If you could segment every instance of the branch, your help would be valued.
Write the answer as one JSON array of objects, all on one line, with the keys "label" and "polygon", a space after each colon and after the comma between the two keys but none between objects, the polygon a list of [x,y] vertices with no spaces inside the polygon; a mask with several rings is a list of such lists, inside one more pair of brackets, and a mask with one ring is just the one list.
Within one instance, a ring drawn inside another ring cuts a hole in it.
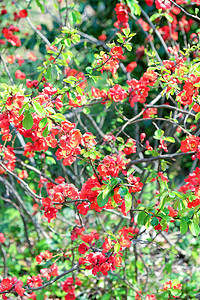
[{"label": "branch", "polygon": [[20,164],[28,169],[33,171],[39,175],[42,176],[47,179],[51,182],[57,185],[59,184],[54,180],[52,179],[44,173],[40,171],[36,168],[25,163],[21,160],[19,158],[15,158],[18,160],[16,161],[20,163]]},{"label": "branch", "polygon": [[16,178],[17,180],[21,182],[21,183],[28,192],[35,198],[42,199],[42,197],[34,193],[30,188],[27,183],[20,178],[18,176],[8,169],[6,167],[2,162],[0,162],[0,166],[8,173],[12,176]]},{"label": "branch", "polygon": [[195,151],[190,151],[186,153],[180,152],[182,153],[178,153],[162,155],[154,157],[146,158],[135,160],[130,161],[127,166],[126,169],[127,170],[129,170],[132,165],[134,164],[138,164],[144,162],[152,162],[157,160],[168,159],[173,159],[177,157],[180,157],[186,155],[192,155],[196,153]]},{"label": "branch", "polygon": [[187,114],[192,116],[195,117],[195,114],[192,113],[188,111],[181,109],[180,109],[177,107],[172,106],[163,104],[164,105],[151,105],[153,106],[149,105],[145,106],[148,108],[152,107],[155,108],[165,108],[173,110],[175,110],[184,114]]},{"label": "branch", "polygon": [[[70,269],[62,273],[50,281],[39,287],[34,287],[25,289],[26,293],[28,291],[30,291],[40,290],[52,284],[64,276],[74,271],[79,269],[79,264],[74,265],[71,269]],[[0,292],[0,294],[15,293],[12,290],[8,291]]]},{"label": "branch", "polygon": [[[24,225],[24,230],[26,238],[29,248],[31,254],[33,255],[33,248],[30,241],[28,234],[27,224],[25,218],[25,217],[19,206],[16,205],[12,200],[1,196],[1,197],[4,201],[9,203],[15,207],[17,211],[19,211],[20,214]],[[6,277],[5,275],[4,277]]]},{"label": "branch", "polygon": [[52,284],[64,276],[74,271],[79,269],[79,264],[74,265],[71,269],[70,269],[62,273],[50,281],[43,285],[39,287],[31,288],[26,289],[26,291],[39,290],[45,288],[45,287],[50,285]]},{"label": "branch", "polygon": [[2,253],[3,261],[3,274],[4,278],[7,277],[7,271],[8,267],[7,269],[7,263],[6,252],[4,248],[2,243],[0,243],[0,248]]},{"label": "branch", "polygon": [[5,70],[8,75],[9,79],[11,83],[11,85],[14,85],[14,82],[11,75],[9,70],[3,58],[1,52],[0,55],[0,59],[2,62],[4,66]]},{"label": "branch", "polygon": [[193,15],[189,13],[182,7],[176,3],[172,0],[168,0],[182,11],[182,12],[196,21],[198,21],[198,24],[200,22],[200,18],[198,16],[194,15]]}]

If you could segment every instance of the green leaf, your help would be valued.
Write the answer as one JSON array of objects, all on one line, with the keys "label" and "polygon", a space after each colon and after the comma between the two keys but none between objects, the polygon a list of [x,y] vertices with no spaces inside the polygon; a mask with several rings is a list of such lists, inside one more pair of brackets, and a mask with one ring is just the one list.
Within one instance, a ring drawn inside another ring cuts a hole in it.
[{"label": "green leaf", "polygon": [[199,217],[197,211],[194,215],[193,220],[196,225],[199,225]]},{"label": "green leaf", "polygon": [[200,82],[193,84],[193,86],[198,87],[200,87]]},{"label": "green leaf", "polygon": [[77,24],[75,23],[80,23],[81,21],[81,14],[76,10],[70,10],[69,14],[68,15],[69,20],[72,25]]},{"label": "green leaf", "polygon": [[116,179],[114,176],[112,179],[111,177],[110,184],[113,189],[117,184],[121,182],[121,179],[116,177]]},{"label": "green leaf", "polygon": [[116,141],[117,140],[123,144],[124,144],[124,139],[121,137],[116,137]]},{"label": "green leaf", "polygon": [[132,196],[128,191],[128,193],[124,195],[125,205],[125,212],[127,212],[131,209],[132,205]]},{"label": "green leaf", "polygon": [[43,137],[47,137],[49,133],[48,125],[44,130],[42,134]]},{"label": "green leaf", "polygon": [[43,118],[39,123],[38,127],[39,125],[39,128],[44,128],[48,122],[48,119],[47,118]]},{"label": "green leaf", "polygon": [[84,115],[85,114],[89,114],[90,113],[90,109],[88,107],[84,107],[83,110]]},{"label": "green leaf", "polygon": [[63,79],[63,81],[71,84],[71,83],[79,81],[76,77],[72,76],[68,76],[67,78]]},{"label": "green leaf", "polygon": [[154,226],[158,225],[159,222],[157,218],[155,217],[154,216],[151,222],[151,225]]},{"label": "green leaf", "polygon": [[195,116],[195,117],[196,122],[199,118],[200,120],[200,112],[198,112]]},{"label": "green leaf", "polygon": [[145,153],[147,155],[152,155],[154,157],[159,156],[159,153],[158,152],[154,150],[150,151],[151,150],[146,150]]},{"label": "green leaf", "polygon": [[139,15],[141,14],[141,10],[139,5],[135,2],[137,1],[131,0],[125,0],[127,1],[127,5],[128,5],[130,9],[132,14]]},{"label": "green leaf", "polygon": [[54,158],[49,156],[48,155],[45,159],[46,164],[48,165],[52,165],[56,164],[56,162]]},{"label": "green leaf", "polygon": [[23,120],[22,125],[23,123],[23,127],[27,130],[31,129],[33,125],[33,118],[31,114],[32,113],[28,113]]},{"label": "green leaf", "polygon": [[111,293],[108,293],[104,294],[101,298],[101,300],[110,300],[111,298]]},{"label": "green leaf", "polygon": [[159,140],[163,137],[164,133],[164,131],[160,129],[157,129],[154,133],[154,139],[158,139]]},{"label": "green leaf", "polygon": [[128,188],[123,186],[121,186],[119,190],[120,197],[121,196],[125,196],[128,192]]},{"label": "green leaf", "polygon": [[166,13],[164,15],[169,22],[172,23],[173,21],[173,17],[170,15]]},{"label": "green leaf", "polygon": [[111,106],[112,102],[113,101],[109,100],[107,101],[106,102],[106,108],[109,108]]},{"label": "green leaf", "polygon": [[[130,32],[130,28],[126,28],[122,29],[122,32],[126,35],[124,36],[128,37]],[[119,36],[120,36],[120,34],[116,34]]]},{"label": "green leaf", "polygon": [[101,207],[105,206],[108,202],[109,198],[109,194],[107,194],[104,198],[103,194],[103,190],[102,193],[101,191],[97,197],[97,202],[99,206],[100,207]]},{"label": "green leaf", "polygon": [[40,2],[40,0],[36,0],[36,2],[42,13],[46,12],[45,11],[45,8],[44,7]]},{"label": "green leaf", "polygon": [[172,295],[177,297],[181,295],[182,291],[181,293],[181,290],[177,289],[171,289],[171,293]]},{"label": "green leaf", "polygon": [[140,16],[141,14],[141,10],[140,6],[136,3],[134,3],[134,11],[135,15],[136,15]]},{"label": "green leaf", "polygon": [[190,230],[193,235],[197,237],[199,235],[200,231],[200,229],[198,225],[193,222],[189,225]]},{"label": "green leaf", "polygon": [[132,50],[132,46],[129,44],[124,44],[124,47],[130,52]]},{"label": "green leaf", "polygon": [[158,13],[156,13],[154,14],[150,17],[151,22],[152,21],[153,21],[161,16],[162,15]]},{"label": "green leaf", "polygon": [[45,116],[45,112],[42,106],[37,102],[33,102],[33,107],[36,113],[41,116]]},{"label": "green leaf", "polygon": [[169,197],[171,198],[175,198],[176,196],[174,192],[169,192]]},{"label": "green leaf", "polygon": [[51,70],[52,68],[53,67],[49,66],[45,74],[45,78],[48,80],[52,79],[51,78]]},{"label": "green leaf", "polygon": [[79,93],[81,95],[83,95],[83,90],[84,89],[80,88],[80,86],[77,86],[75,87],[78,94]]},{"label": "green leaf", "polygon": [[137,219],[137,223],[140,225],[144,225],[147,217],[145,211],[141,211],[138,215]]},{"label": "green leaf", "polygon": [[53,115],[50,117],[56,121],[60,122],[65,121],[65,117],[60,113],[57,113]]},{"label": "green leaf", "polygon": [[175,139],[172,137],[165,137],[164,140],[172,143],[175,143]]},{"label": "green leaf", "polygon": [[121,247],[119,243],[117,242],[114,247],[114,250],[117,254],[120,250],[120,246]]},{"label": "green leaf", "polygon": [[135,168],[130,168],[127,172],[127,177],[131,176],[129,175],[132,174],[135,170]]}]

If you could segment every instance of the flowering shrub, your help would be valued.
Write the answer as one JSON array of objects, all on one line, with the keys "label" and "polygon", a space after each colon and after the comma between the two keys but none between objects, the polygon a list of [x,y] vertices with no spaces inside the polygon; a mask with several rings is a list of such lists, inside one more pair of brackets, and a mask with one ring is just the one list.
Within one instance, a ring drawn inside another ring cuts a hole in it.
[{"label": "flowering shrub", "polygon": [[81,1],[77,4],[63,0],[41,1],[0,1],[0,22],[1,26],[0,49],[1,76],[0,91],[0,200],[1,206],[0,239],[0,298],[5,299],[99,299],[199,299],[199,250],[200,171],[199,167],[200,153],[199,123],[200,115],[200,83],[199,0],[189,1],[173,0],[125,0],[115,3],[111,1]]}]

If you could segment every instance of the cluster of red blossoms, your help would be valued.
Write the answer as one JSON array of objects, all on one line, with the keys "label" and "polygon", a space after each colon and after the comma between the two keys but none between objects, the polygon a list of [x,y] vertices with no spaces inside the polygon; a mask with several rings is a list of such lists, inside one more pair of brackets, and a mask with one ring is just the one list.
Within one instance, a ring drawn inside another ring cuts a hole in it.
[{"label": "cluster of red blossoms", "polygon": [[14,27],[12,24],[9,28],[4,28],[2,29],[2,33],[5,39],[9,42],[14,46],[19,47],[21,46],[21,42],[17,35],[14,35],[13,32],[18,32],[19,30],[19,28],[18,27]]},{"label": "cluster of red blossoms", "polygon": [[188,202],[187,205],[188,208],[192,208],[198,206],[200,203],[200,168],[195,168],[197,169],[192,172],[194,173],[189,174],[188,178],[185,179],[186,184],[179,188],[179,191],[183,193],[187,193],[187,191],[191,191],[192,193],[192,197],[187,199]]},{"label": "cluster of red blossoms", "polygon": [[47,187],[47,191],[50,197],[42,198],[42,203],[44,211],[44,215],[48,220],[48,222],[55,218],[59,208],[60,209],[61,209],[62,205],[68,197],[71,200],[77,200],[79,196],[79,193],[77,188],[72,184],[68,184],[63,182],[63,183],[56,185],[52,183],[50,183]]},{"label": "cluster of red blossoms", "polygon": [[[165,281],[164,286],[162,289],[163,291],[167,291],[171,289],[178,290],[176,289],[181,290],[182,288],[182,284],[178,283],[174,285],[173,284],[172,280],[168,281],[170,282],[166,282]],[[177,296],[173,296],[173,298],[180,298]]]},{"label": "cluster of red blossoms", "polygon": [[121,2],[116,4],[115,11],[117,16],[117,20],[114,24],[115,27],[122,30],[122,29],[127,28],[129,28],[128,19],[129,21],[128,12],[130,11],[128,7],[124,4]]},{"label": "cluster of red blossoms", "polygon": [[[156,0],[155,2],[157,10],[158,9],[166,10],[170,11],[168,13],[171,18],[172,18],[172,23],[171,21],[170,26],[166,25],[163,26],[158,29],[162,36],[165,41],[171,38],[176,41],[178,38],[178,30],[182,31],[187,32],[191,29],[190,28],[194,21],[191,19],[186,20],[186,16],[183,16],[179,22],[177,19],[177,15],[179,15],[181,11],[180,8],[175,5],[174,5],[168,0]],[[178,0],[176,4],[187,4],[187,1]],[[200,6],[200,4],[199,0],[196,0],[196,4]],[[152,0],[152,4],[150,6],[154,4]]]},{"label": "cluster of red blossoms", "polygon": [[[185,82],[183,86],[183,90],[177,94],[176,100],[182,104],[184,105],[188,105],[192,104],[193,100],[197,96],[199,92],[199,88],[194,85],[200,82],[200,78],[199,77],[192,74]],[[200,111],[200,107],[197,103],[193,106],[193,110],[197,112]]]},{"label": "cluster of red blossoms", "polygon": [[148,86],[149,86],[153,87],[156,82],[157,78],[157,74],[152,70],[147,70],[149,71],[145,72],[143,76],[138,80],[134,79],[134,78],[127,82],[129,86],[128,92],[129,94],[129,100],[131,107],[134,107],[134,103],[137,102],[142,103],[146,102],[146,99],[148,95],[148,93],[150,89]]},{"label": "cluster of red blossoms", "polygon": [[123,51],[122,47],[118,46],[114,46],[110,51],[108,56],[108,54],[103,54],[102,58],[97,61],[97,65],[102,65],[101,72],[102,73],[105,69],[108,73],[108,71],[112,73],[113,78],[117,78],[115,74],[116,73],[118,68],[119,68],[119,59],[124,59],[123,52]]},{"label": "cluster of red blossoms", "polygon": [[181,141],[181,145],[180,150],[185,153],[191,151],[196,151],[196,153],[193,158],[195,159],[196,158],[200,159],[200,151],[199,146],[200,142],[200,138],[196,136],[190,135],[186,138],[187,139]]},{"label": "cluster of red blossoms", "polygon": [[[19,296],[23,296],[26,289],[22,288],[23,284],[24,283],[16,278],[18,277],[12,277],[11,279],[7,278],[3,279],[0,283],[0,292],[10,292],[8,291],[16,292]],[[4,300],[8,299],[6,295],[4,293],[2,296]]]},{"label": "cluster of red blossoms", "polygon": [[74,277],[68,277],[62,284],[62,290],[67,293],[65,296],[65,300],[72,300],[76,299],[75,292],[75,288],[74,284],[75,285],[79,286],[82,285],[82,281],[78,278],[75,278],[75,282],[73,278]]},{"label": "cluster of red blossoms", "polygon": [[115,257],[113,256],[108,256],[108,257],[103,253],[98,251],[96,252],[95,252],[87,254],[85,258],[79,258],[79,264],[82,265],[87,265],[84,267],[88,270],[92,270],[92,274],[95,275],[99,272],[106,276],[108,275],[108,271],[117,269],[116,268],[116,262],[118,266],[118,258],[115,263]]},{"label": "cluster of red blossoms", "polygon": [[[13,150],[15,149],[13,148],[8,145],[7,147],[2,147],[4,146],[0,145],[0,153],[4,154],[3,155],[2,157],[4,165],[5,165],[8,170],[13,171],[15,168],[16,158],[15,154]],[[0,166],[0,174],[5,173],[5,169],[4,168]]]}]

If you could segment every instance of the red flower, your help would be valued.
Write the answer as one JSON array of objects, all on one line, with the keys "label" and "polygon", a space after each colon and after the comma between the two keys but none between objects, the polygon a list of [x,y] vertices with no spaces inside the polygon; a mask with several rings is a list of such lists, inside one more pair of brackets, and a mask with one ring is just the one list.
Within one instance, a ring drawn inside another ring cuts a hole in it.
[{"label": "red flower", "polygon": [[126,143],[125,146],[125,148],[123,150],[127,156],[128,155],[134,153],[136,153],[136,142],[131,138],[129,138]]},{"label": "red flower", "polygon": [[11,289],[12,287],[12,283],[10,279],[6,278],[2,280],[0,284],[0,292],[7,291]]},{"label": "red flower", "polygon": [[168,0],[157,0],[155,1],[156,7],[157,9],[161,9],[166,10],[170,8],[171,6],[171,2]]},{"label": "red flower", "polygon": [[22,281],[18,281],[16,285],[15,286],[15,290],[19,296],[23,296],[25,291],[25,290],[23,287],[22,289],[23,283]]},{"label": "red flower", "polygon": [[150,108],[146,109],[143,113],[143,118],[148,118],[152,117],[157,114],[157,108]]},{"label": "red flower", "polygon": [[130,63],[126,66],[126,68],[127,72],[131,72],[137,67],[137,63],[134,61]]},{"label": "red flower", "polygon": [[25,73],[24,73],[19,70],[18,69],[15,73],[16,80],[17,79],[21,79],[22,80],[26,78],[26,77]]},{"label": "red flower", "polygon": [[103,250],[103,252],[108,252],[112,247],[112,243],[111,239],[107,238],[106,237],[105,241],[102,246]]},{"label": "red flower", "polygon": [[153,294],[151,295],[147,294],[146,296],[146,300],[156,300],[156,296]]},{"label": "red flower", "polygon": [[145,0],[145,1],[148,6],[152,6],[153,4],[153,0]]},{"label": "red flower", "polygon": [[98,39],[101,41],[105,41],[107,38],[108,37],[104,34],[103,34],[99,36],[98,35]]},{"label": "red flower", "polygon": [[78,209],[80,214],[85,215],[86,215],[89,210],[89,208],[90,204],[86,202],[82,202],[81,204],[77,205],[77,209]]},{"label": "red flower", "polygon": [[127,237],[122,236],[119,241],[120,245],[123,247],[130,247],[131,245],[131,240]]},{"label": "red flower", "polygon": [[6,239],[5,238],[3,233],[0,233],[0,243],[4,243]]},{"label": "red flower", "polygon": [[114,259],[114,263],[116,267],[121,267],[122,265],[122,258],[119,256],[115,256]]},{"label": "red flower", "polygon": [[181,145],[180,150],[185,153],[189,151],[196,151],[198,149],[199,143],[199,137],[196,137],[192,135],[189,135],[186,139],[186,140],[181,141]]},{"label": "red flower", "polygon": [[184,91],[182,91],[178,93],[176,97],[176,100],[182,104],[184,105],[188,105],[192,104],[193,101],[191,96],[187,96],[186,92]]},{"label": "red flower", "polygon": [[37,59],[36,55],[32,52],[29,52],[28,56],[30,60],[34,61],[38,60]]},{"label": "red flower", "polygon": [[126,92],[120,85],[116,84],[113,88],[110,88],[108,92],[111,98],[114,102],[119,102],[123,100],[127,97],[127,93]]},{"label": "red flower", "polygon": [[136,177],[132,175],[134,174],[131,174],[127,179],[127,180],[131,185],[130,190],[131,194],[133,192],[138,192],[142,190],[143,184],[144,183],[140,182],[140,177]]},{"label": "red flower", "polygon": [[90,246],[88,246],[84,243],[83,243],[79,245],[78,250],[80,254],[84,254],[88,251],[89,247]]},{"label": "red flower", "polygon": [[50,223],[52,219],[55,219],[57,215],[57,211],[58,211],[57,209],[53,207],[47,206],[46,208],[45,206],[45,211],[44,216],[48,219],[48,223]]},{"label": "red flower", "polygon": [[142,18],[141,18],[137,20],[137,24],[138,23],[143,27],[141,28],[145,31],[149,31],[150,29],[150,28],[149,24],[145,22]]},{"label": "red flower", "polygon": [[13,64],[15,60],[15,56],[13,55],[9,55],[11,56],[7,56],[6,59],[8,63]]},{"label": "red flower", "polygon": [[22,10],[20,10],[19,13],[19,17],[22,18],[26,18],[28,15],[27,11],[24,9]]},{"label": "red flower", "polygon": [[84,234],[86,235],[82,235],[81,238],[84,242],[89,243],[89,244],[93,241],[94,237],[92,234]]},{"label": "red flower", "polygon": [[123,56],[123,52],[122,47],[118,46],[115,46],[111,49],[110,54],[111,55],[113,59],[121,59],[125,58]]},{"label": "red flower", "polygon": [[168,206],[169,214],[168,215],[172,217],[176,217],[178,214],[179,213],[170,206]]}]

